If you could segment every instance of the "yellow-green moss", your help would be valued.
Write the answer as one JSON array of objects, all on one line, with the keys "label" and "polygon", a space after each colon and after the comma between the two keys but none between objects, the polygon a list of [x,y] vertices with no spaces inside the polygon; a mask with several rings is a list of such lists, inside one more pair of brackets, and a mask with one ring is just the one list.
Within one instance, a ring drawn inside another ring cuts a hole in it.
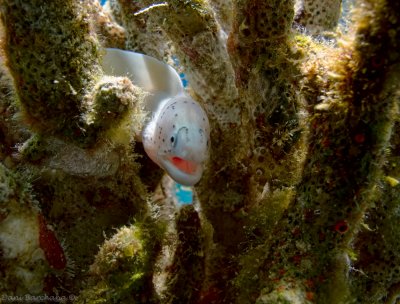
[{"label": "yellow-green moss", "polygon": [[24,142],[24,144],[19,148],[19,152],[22,157],[27,160],[31,162],[33,162],[37,161],[46,156],[46,145],[44,141],[42,139],[40,135],[36,134],[37,135],[32,135],[31,138]]},{"label": "yellow-green moss", "polygon": [[13,195],[16,189],[16,183],[14,179],[10,174],[8,170],[1,164],[0,165],[0,201],[2,204],[6,203],[10,196]]},{"label": "yellow-green moss", "polygon": [[154,261],[160,247],[160,242],[165,229],[161,225],[149,222],[145,223],[136,222],[134,225],[120,228],[117,233],[104,243],[96,257],[95,261],[90,269],[91,277],[87,286],[81,294],[78,303],[118,303],[130,301],[128,303],[153,303],[157,298],[152,286],[152,276],[154,269]]}]

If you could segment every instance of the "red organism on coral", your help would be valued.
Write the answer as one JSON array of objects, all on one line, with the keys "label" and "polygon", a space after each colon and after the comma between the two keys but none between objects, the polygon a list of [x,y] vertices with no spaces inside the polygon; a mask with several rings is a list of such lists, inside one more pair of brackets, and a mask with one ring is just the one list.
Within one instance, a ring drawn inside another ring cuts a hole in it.
[{"label": "red organism on coral", "polygon": [[51,268],[58,270],[62,270],[66,268],[67,263],[63,248],[56,237],[54,231],[50,229],[47,225],[45,220],[42,214],[38,214],[39,228],[39,246],[43,251],[45,255],[46,259],[49,264]]}]

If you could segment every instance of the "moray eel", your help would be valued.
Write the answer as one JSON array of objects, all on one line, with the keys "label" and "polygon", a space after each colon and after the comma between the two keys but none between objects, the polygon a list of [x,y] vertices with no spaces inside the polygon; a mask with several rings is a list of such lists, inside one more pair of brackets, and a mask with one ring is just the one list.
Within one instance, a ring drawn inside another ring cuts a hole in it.
[{"label": "moray eel", "polygon": [[145,110],[150,114],[140,136],[146,153],[152,160],[162,168],[177,182],[183,185],[192,186],[200,180],[208,157],[210,137],[209,121],[205,112],[199,104],[186,94],[178,74],[172,67],[156,59],[146,55],[117,49],[106,49],[106,53],[103,59],[103,69],[106,74],[116,76],[126,76],[130,78],[133,84],[150,93],[145,99]]}]

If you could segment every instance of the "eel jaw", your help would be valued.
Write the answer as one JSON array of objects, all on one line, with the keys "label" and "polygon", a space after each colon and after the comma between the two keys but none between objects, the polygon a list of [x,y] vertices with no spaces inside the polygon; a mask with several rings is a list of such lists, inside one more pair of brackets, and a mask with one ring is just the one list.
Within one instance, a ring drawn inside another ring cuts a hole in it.
[{"label": "eel jaw", "polygon": [[203,165],[190,160],[184,159],[178,156],[170,156],[161,160],[161,165],[174,180],[179,183],[186,186],[192,186],[198,182],[201,178],[203,171]]},{"label": "eel jaw", "polygon": [[182,158],[177,156],[174,156],[170,158],[170,162],[178,169],[182,171],[187,174],[191,174],[195,173],[198,166],[198,164],[189,160],[186,160]]}]

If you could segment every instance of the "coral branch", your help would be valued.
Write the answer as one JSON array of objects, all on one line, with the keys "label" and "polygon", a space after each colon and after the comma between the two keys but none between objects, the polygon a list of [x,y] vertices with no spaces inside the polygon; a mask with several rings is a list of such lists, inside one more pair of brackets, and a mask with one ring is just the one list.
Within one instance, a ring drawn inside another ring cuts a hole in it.
[{"label": "coral branch", "polygon": [[[94,106],[96,101],[109,99],[109,95],[115,95],[124,94],[123,91],[130,90],[137,100],[136,93],[127,84],[128,80],[121,80],[119,85],[111,86],[110,90],[102,90],[102,86],[95,86],[103,76],[100,64],[100,47],[88,17],[88,7],[73,1],[57,1],[45,4],[39,1],[2,1],[2,16],[5,29],[5,41],[4,46],[8,65],[10,69],[25,118],[33,130],[46,134],[54,134],[63,139],[85,145],[91,145],[96,142],[98,134],[109,126],[109,122],[104,115],[111,110],[113,119],[125,117],[130,107],[125,100],[117,102],[119,98],[114,98],[112,103],[105,106],[104,102]],[[96,125],[92,124],[92,119],[87,120],[85,113],[96,107],[96,114],[100,117]]]},{"label": "coral branch", "polygon": [[[398,228],[399,214],[397,211],[400,203],[400,184],[398,178],[400,174],[398,165],[400,157],[400,126],[398,118],[391,139],[391,147],[386,151],[387,157],[387,161],[381,173],[378,185],[376,189],[376,198],[372,201],[376,204],[368,212],[365,221],[364,228],[357,237],[355,243],[357,258],[350,274],[350,278],[353,282],[352,287],[352,291],[359,302],[369,302],[379,303],[380,299],[393,298],[385,303],[394,303],[399,294],[400,272],[400,249],[398,240],[400,233]],[[400,118],[400,99],[397,94],[397,117]]]},{"label": "coral branch", "polygon": [[195,303],[200,297],[201,288],[204,281],[204,250],[203,245],[204,239],[199,216],[193,205],[184,206],[178,211],[178,215],[176,219],[176,226],[178,241],[174,255],[174,259],[172,263],[168,268],[167,285],[167,289],[165,293],[171,303],[177,303],[181,302],[190,303]]},{"label": "coral branch", "polygon": [[150,229],[147,223],[138,224],[128,227],[122,227],[111,239],[106,241],[100,250],[93,265],[91,267],[92,278],[87,289],[83,291],[77,303],[86,303],[97,302],[100,298],[105,303],[135,303],[139,302],[150,303],[157,303],[157,298],[152,287],[152,274],[154,270],[154,259],[160,245],[160,241],[161,231],[154,230],[154,224]]},{"label": "coral branch", "polygon": [[288,0],[282,1],[246,1],[240,0],[235,2],[235,19],[231,33],[229,37],[228,47],[232,58],[235,69],[236,77],[236,84],[240,87],[246,85],[250,76],[251,71],[258,65],[258,67],[266,61],[276,63],[276,56],[288,46],[288,40],[294,14],[293,1]]},{"label": "coral branch", "polygon": [[[169,1],[167,8],[155,9],[148,13],[155,17],[159,24],[163,25],[163,30],[168,36],[174,44],[178,56],[187,76],[191,86],[199,97],[209,103],[218,103],[221,96],[232,99],[236,97],[236,90],[233,84],[231,68],[224,45],[224,41],[218,26],[209,7],[201,1],[185,1],[177,0],[175,1]],[[152,3],[148,1],[144,1],[148,6]]]},{"label": "coral branch", "polygon": [[230,0],[210,0],[210,4],[213,9],[215,16],[216,19],[226,34],[229,34],[232,24],[233,20],[232,1]]},{"label": "coral branch", "polygon": [[[110,0],[108,5],[111,12],[118,23],[122,25],[126,30],[127,39],[124,48],[149,55],[162,60],[166,60],[170,55],[169,44],[168,39],[158,24],[154,22],[150,16],[153,12],[144,12],[138,15],[135,14],[146,7],[138,1],[130,1],[124,0],[122,1]],[[159,9],[163,11],[163,7]]]},{"label": "coral branch", "polygon": [[102,44],[107,47],[124,48],[126,41],[126,30],[121,26],[114,21],[112,15],[107,11],[100,5],[99,1],[95,0],[90,0],[91,7],[90,12],[93,19],[94,26],[97,30],[100,35],[101,35],[100,40],[102,40]]},{"label": "coral branch", "polygon": [[306,28],[308,32],[314,35],[320,34],[324,32],[335,30],[338,24],[341,12],[341,6],[342,0],[325,0],[321,1],[305,0],[296,0],[296,15],[295,20],[296,24],[300,25]]},{"label": "coral branch", "polygon": [[[194,304],[359,303],[384,304],[398,301],[400,286],[399,208],[400,192],[399,86],[400,72],[400,2],[396,0],[359,0],[352,11],[354,23],[341,31],[335,30],[340,14],[341,0],[209,0],[111,0],[102,8],[96,0],[80,1],[0,0],[4,34],[1,41],[4,59],[13,79],[0,68],[0,272],[6,274],[0,280],[1,294],[78,295],[77,303],[181,303]],[[187,191],[166,177],[160,180],[163,171],[143,156],[143,146],[132,137],[145,122],[142,107],[143,93],[126,78],[107,77],[101,69],[101,49],[104,45],[142,52],[174,65],[186,80],[188,93],[202,105],[208,115],[211,129],[209,159],[202,178],[193,189],[194,205],[179,205],[176,191]],[[339,21],[342,27],[348,19],[346,8]],[[343,7],[348,8],[354,0],[343,0]],[[29,122],[32,132],[23,126]]]},{"label": "coral branch", "polygon": [[[332,74],[341,76],[332,81],[331,101],[316,107],[311,120],[312,126],[309,151],[302,181],[299,186],[297,198],[278,228],[280,232],[279,240],[269,243],[274,247],[274,251],[265,262],[264,267],[270,271],[261,277],[270,281],[267,290],[281,288],[285,294],[297,289],[303,290],[304,302],[311,292],[322,304],[339,301],[337,294],[340,289],[341,301],[348,301],[351,296],[347,288],[347,274],[350,266],[349,253],[351,252],[350,243],[359,229],[366,210],[372,205],[375,185],[379,178],[379,169],[384,163],[384,156],[392,131],[393,124],[396,114],[397,98],[395,94],[397,87],[396,80],[399,76],[398,60],[399,56],[398,46],[400,27],[399,4],[394,1],[364,1],[363,11],[357,25],[356,38],[349,49],[343,48],[343,61],[334,63]],[[324,282],[316,294],[315,285]],[[383,60],[376,63],[377,58]],[[338,292],[331,294],[329,290]],[[266,297],[261,295],[260,300]]]}]

